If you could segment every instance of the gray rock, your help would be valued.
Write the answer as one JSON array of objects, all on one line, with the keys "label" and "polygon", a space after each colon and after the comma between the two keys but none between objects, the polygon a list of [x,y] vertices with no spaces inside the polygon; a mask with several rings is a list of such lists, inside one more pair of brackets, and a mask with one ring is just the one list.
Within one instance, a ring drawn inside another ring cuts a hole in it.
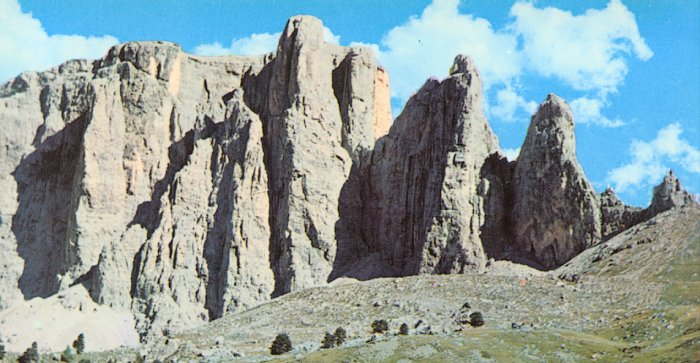
[{"label": "gray rock", "polygon": [[558,267],[588,247],[601,240],[601,218],[599,198],[586,178],[576,157],[575,148],[574,122],[572,113],[565,101],[555,95],[550,94],[533,117],[514,170],[514,205],[512,214],[513,228],[516,243],[522,250],[532,253],[537,262],[548,268]]},{"label": "gray rock", "polygon": [[[0,87],[0,252],[0,310],[26,299],[50,296],[74,284],[85,284],[95,302],[132,311],[143,339],[166,335],[254,306],[282,294],[318,285],[343,276],[365,279],[381,276],[483,272],[489,258],[517,260],[518,248],[532,253],[538,263],[548,268],[560,265],[588,246],[663,211],[695,202],[671,173],[655,191],[651,206],[644,211],[623,205],[611,190],[598,199],[576,161],[573,119],[566,103],[551,95],[534,116],[518,161],[509,163],[499,149],[497,139],[482,112],[481,80],[472,59],[458,55],[447,79],[427,81],[392,125],[387,75],[368,48],[325,44],[321,21],[303,15],[289,19],[275,52],[259,57],[199,57],[184,53],[177,45],[164,42],[140,42],[115,45],[103,59],[70,61],[46,72],[26,72]],[[386,299],[377,302],[383,307],[392,304]]]},{"label": "gray rock", "polygon": [[619,233],[637,224],[648,220],[661,213],[670,209],[683,207],[692,204],[699,204],[693,194],[683,189],[680,182],[671,169],[658,186],[654,187],[652,200],[650,205],[645,209],[625,205],[616,195],[613,190],[609,188],[601,194],[602,229],[604,241],[609,239]]},{"label": "gray rock", "polygon": [[487,261],[478,232],[484,224],[484,212],[485,198],[479,193],[480,175],[486,159],[498,151],[498,142],[482,112],[481,80],[472,59],[458,55],[451,76],[442,81],[430,79],[408,102],[386,137],[380,139],[375,147],[366,177],[368,184],[363,212],[366,243],[370,252],[380,252],[389,269],[384,275],[402,275],[422,273],[451,273],[483,270]]},{"label": "gray rock", "polygon": [[611,188],[607,188],[600,196],[601,204],[602,230],[602,239],[606,240],[634,225],[642,221],[644,217],[642,208],[634,207],[625,205],[617,196]]},{"label": "gray rock", "polygon": [[321,21],[307,16],[290,19],[276,53],[258,57],[197,57],[183,53],[177,45],[161,42],[127,43],[113,47],[104,58],[94,61],[71,61],[43,73],[25,73],[0,88],[0,124],[5,131],[0,136],[0,221],[0,309],[11,305],[14,301],[53,294],[75,282],[87,285],[95,302],[133,310],[141,334],[160,334],[188,327],[267,301],[272,295],[327,283],[335,258],[337,234],[349,242],[360,228],[352,223],[339,224],[339,210],[352,210],[352,205],[360,205],[359,196],[339,198],[351,170],[374,145],[376,131],[387,127],[388,81],[368,48],[325,45]]},{"label": "gray rock", "polygon": [[692,204],[699,204],[694,195],[683,189],[680,182],[671,169],[662,182],[653,189],[653,197],[650,205],[645,212],[645,219],[651,218],[655,215],[667,210],[674,208],[678,208]]}]

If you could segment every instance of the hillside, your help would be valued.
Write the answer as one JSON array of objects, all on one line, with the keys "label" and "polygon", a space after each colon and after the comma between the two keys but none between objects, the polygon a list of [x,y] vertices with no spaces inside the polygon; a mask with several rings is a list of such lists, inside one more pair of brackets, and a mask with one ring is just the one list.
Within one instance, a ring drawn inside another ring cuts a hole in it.
[{"label": "hillside", "polygon": [[[200,328],[169,337],[152,348],[150,355],[162,359],[216,361],[242,356],[242,361],[297,361],[312,362],[337,361],[360,362],[385,361],[558,361],[641,361],[693,362],[700,358],[700,207],[690,206],[664,213],[582,253],[563,267],[545,274],[519,271],[510,276],[499,276],[497,269],[476,275],[419,276],[381,279],[306,290],[284,296],[245,312],[225,317]],[[325,331],[333,332],[338,325],[347,329],[349,342],[340,348],[318,350]],[[469,303],[471,311],[482,311],[487,325],[479,329],[454,322],[464,303]],[[295,346],[294,351],[276,358],[269,355],[269,346],[277,333],[287,331]],[[372,337],[370,325],[374,319],[388,319],[391,334]],[[405,322],[411,327],[409,336],[395,336],[400,324]],[[422,324],[415,330],[415,324],[422,320]]]}]

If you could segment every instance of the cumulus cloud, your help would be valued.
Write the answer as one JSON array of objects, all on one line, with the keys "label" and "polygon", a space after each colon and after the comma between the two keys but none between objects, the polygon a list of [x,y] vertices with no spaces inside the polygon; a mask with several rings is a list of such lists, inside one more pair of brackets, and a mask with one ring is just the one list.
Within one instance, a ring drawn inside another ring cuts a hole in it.
[{"label": "cumulus cloud", "polygon": [[505,148],[502,150],[505,155],[509,161],[511,161],[516,160],[519,155],[521,148],[519,147],[517,148]]},{"label": "cumulus cloud", "polygon": [[[234,38],[231,42],[230,46],[226,47],[217,42],[199,45],[194,48],[194,53],[200,55],[211,56],[232,54],[239,55],[259,55],[275,51],[277,47],[278,41],[281,35],[281,31],[277,33],[255,33],[247,37],[239,38]],[[340,44],[340,36],[336,35],[328,28],[324,26],[324,40],[330,44]]]},{"label": "cumulus cloud", "polygon": [[552,76],[557,77],[576,90],[597,91],[602,95],[615,91],[623,81],[628,69],[626,56],[633,54],[643,61],[652,57],[653,53],[639,33],[634,14],[629,11],[619,0],[611,0],[603,10],[589,9],[583,14],[575,16],[570,12],[551,7],[540,9],[527,2],[518,2],[511,7],[510,15],[515,18],[510,28],[523,39],[522,51],[527,67],[544,76]]},{"label": "cumulus cloud", "polygon": [[446,76],[456,54],[461,53],[468,54],[476,61],[486,88],[497,83],[507,83],[521,72],[519,58],[516,51],[517,41],[512,35],[494,30],[487,20],[459,13],[458,8],[459,0],[434,0],[422,13],[419,17],[412,17],[405,23],[392,29],[385,35],[380,44],[379,61],[388,69],[392,84],[392,96],[404,101],[430,77]]},{"label": "cumulus cloud", "polygon": [[604,116],[601,112],[601,108],[605,106],[605,104],[603,100],[596,98],[580,97],[570,102],[571,107],[578,124],[592,124],[605,127],[614,128],[619,127],[624,125],[624,122],[616,118],[612,120]]},{"label": "cumulus cloud", "polygon": [[496,104],[489,109],[491,115],[503,121],[514,121],[516,112],[521,109],[531,115],[536,111],[538,104],[533,101],[527,101],[510,88],[505,88],[498,91],[496,95]]},{"label": "cumulus cloud", "polygon": [[0,82],[5,81],[24,71],[32,70],[39,71],[52,67],[70,59],[81,58],[97,58],[103,56],[111,46],[119,42],[116,38],[108,35],[100,37],[87,37],[76,35],[48,35],[38,20],[33,18],[31,14],[22,12],[20,5],[16,0],[0,0]]},{"label": "cumulus cloud", "polygon": [[378,45],[370,45],[377,51],[379,60],[389,71],[392,82],[392,96],[401,104],[430,77],[445,76],[456,53],[464,53],[473,57],[479,67],[486,94],[494,85],[500,88],[485,107],[494,118],[504,121],[511,121],[535,110],[536,104],[517,93],[519,77],[523,74],[557,78],[574,90],[595,94],[582,97],[572,102],[579,123],[608,127],[620,127],[623,121],[604,116],[602,110],[607,104],[607,95],[617,90],[624,80],[628,69],[627,62],[629,58],[648,59],[654,54],[639,33],[634,15],[618,0],[611,0],[603,10],[590,9],[579,16],[553,7],[539,8],[529,2],[516,2],[510,9],[511,22],[500,29],[494,29],[487,20],[458,12],[459,0],[434,0],[421,14],[390,30]]},{"label": "cumulus cloud", "polygon": [[700,174],[700,150],[692,145],[685,139],[681,137],[683,130],[679,123],[672,123],[659,130],[655,139],[647,142],[634,139],[630,147],[631,162],[614,169],[607,174],[607,180],[620,192],[625,192],[631,189],[650,185],[659,181],[672,165],[678,166],[691,173]]}]

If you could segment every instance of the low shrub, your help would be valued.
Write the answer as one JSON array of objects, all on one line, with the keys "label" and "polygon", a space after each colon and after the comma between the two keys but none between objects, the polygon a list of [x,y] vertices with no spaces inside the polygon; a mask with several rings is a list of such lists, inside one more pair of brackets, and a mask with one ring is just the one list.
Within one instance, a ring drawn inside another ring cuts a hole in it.
[{"label": "low shrub", "polygon": [[335,331],[334,333],[336,341],[336,346],[340,346],[345,342],[347,335],[345,329],[341,327],[338,327]]},{"label": "low shrub", "polygon": [[283,354],[292,350],[292,343],[290,337],[285,333],[279,333],[275,339],[272,343],[270,350],[272,355],[279,355]]},{"label": "low shrub", "polygon": [[382,319],[380,320],[375,320],[372,324],[371,326],[373,330],[373,333],[383,333],[389,330],[388,322],[386,320]]}]

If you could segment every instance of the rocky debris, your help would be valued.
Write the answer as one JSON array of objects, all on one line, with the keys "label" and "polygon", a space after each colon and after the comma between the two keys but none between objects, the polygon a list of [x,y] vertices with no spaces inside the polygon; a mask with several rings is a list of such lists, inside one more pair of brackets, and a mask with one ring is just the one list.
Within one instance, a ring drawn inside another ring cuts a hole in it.
[{"label": "rocky debris", "polygon": [[367,172],[368,188],[364,202],[364,235],[369,245],[369,252],[379,252],[393,270],[385,272],[385,276],[424,273],[457,273],[482,270],[487,262],[478,231],[484,224],[484,197],[479,193],[480,175],[486,159],[498,150],[498,141],[482,112],[481,80],[472,59],[464,56],[456,56],[451,76],[440,82],[431,78],[408,102],[404,110],[394,123],[387,136],[379,140],[371,156],[371,165]]},{"label": "rocky debris", "polygon": [[667,264],[678,254],[689,256],[694,255],[692,241],[700,241],[700,206],[694,203],[681,207],[673,208],[635,225],[603,242],[584,251],[553,272],[557,276],[569,281],[573,280],[575,275],[579,276],[581,283],[587,280],[586,276],[606,276],[620,274],[624,274],[634,279],[640,279],[649,276],[656,275],[663,271],[671,271]]},{"label": "rocky debris", "polygon": [[92,302],[87,290],[81,285],[76,285],[48,298],[37,298],[19,303],[10,308],[0,312],[0,339],[8,352],[22,352],[36,340],[41,351],[61,352],[75,340],[79,334],[84,334],[87,351],[91,352],[115,349],[121,346],[134,348],[139,346],[139,335],[135,329],[133,315],[126,309],[115,309]]},{"label": "rocky debris", "polygon": [[513,196],[514,204],[512,215],[513,228],[516,244],[525,251],[532,253],[537,261],[547,268],[556,268],[588,247],[600,241],[601,237],[601,223],[599,198],[586,178],[576,157],[573,115],[567,103],[551,93],[539,107],[532,120],[514,170],[513,182],[514,188]]}]

